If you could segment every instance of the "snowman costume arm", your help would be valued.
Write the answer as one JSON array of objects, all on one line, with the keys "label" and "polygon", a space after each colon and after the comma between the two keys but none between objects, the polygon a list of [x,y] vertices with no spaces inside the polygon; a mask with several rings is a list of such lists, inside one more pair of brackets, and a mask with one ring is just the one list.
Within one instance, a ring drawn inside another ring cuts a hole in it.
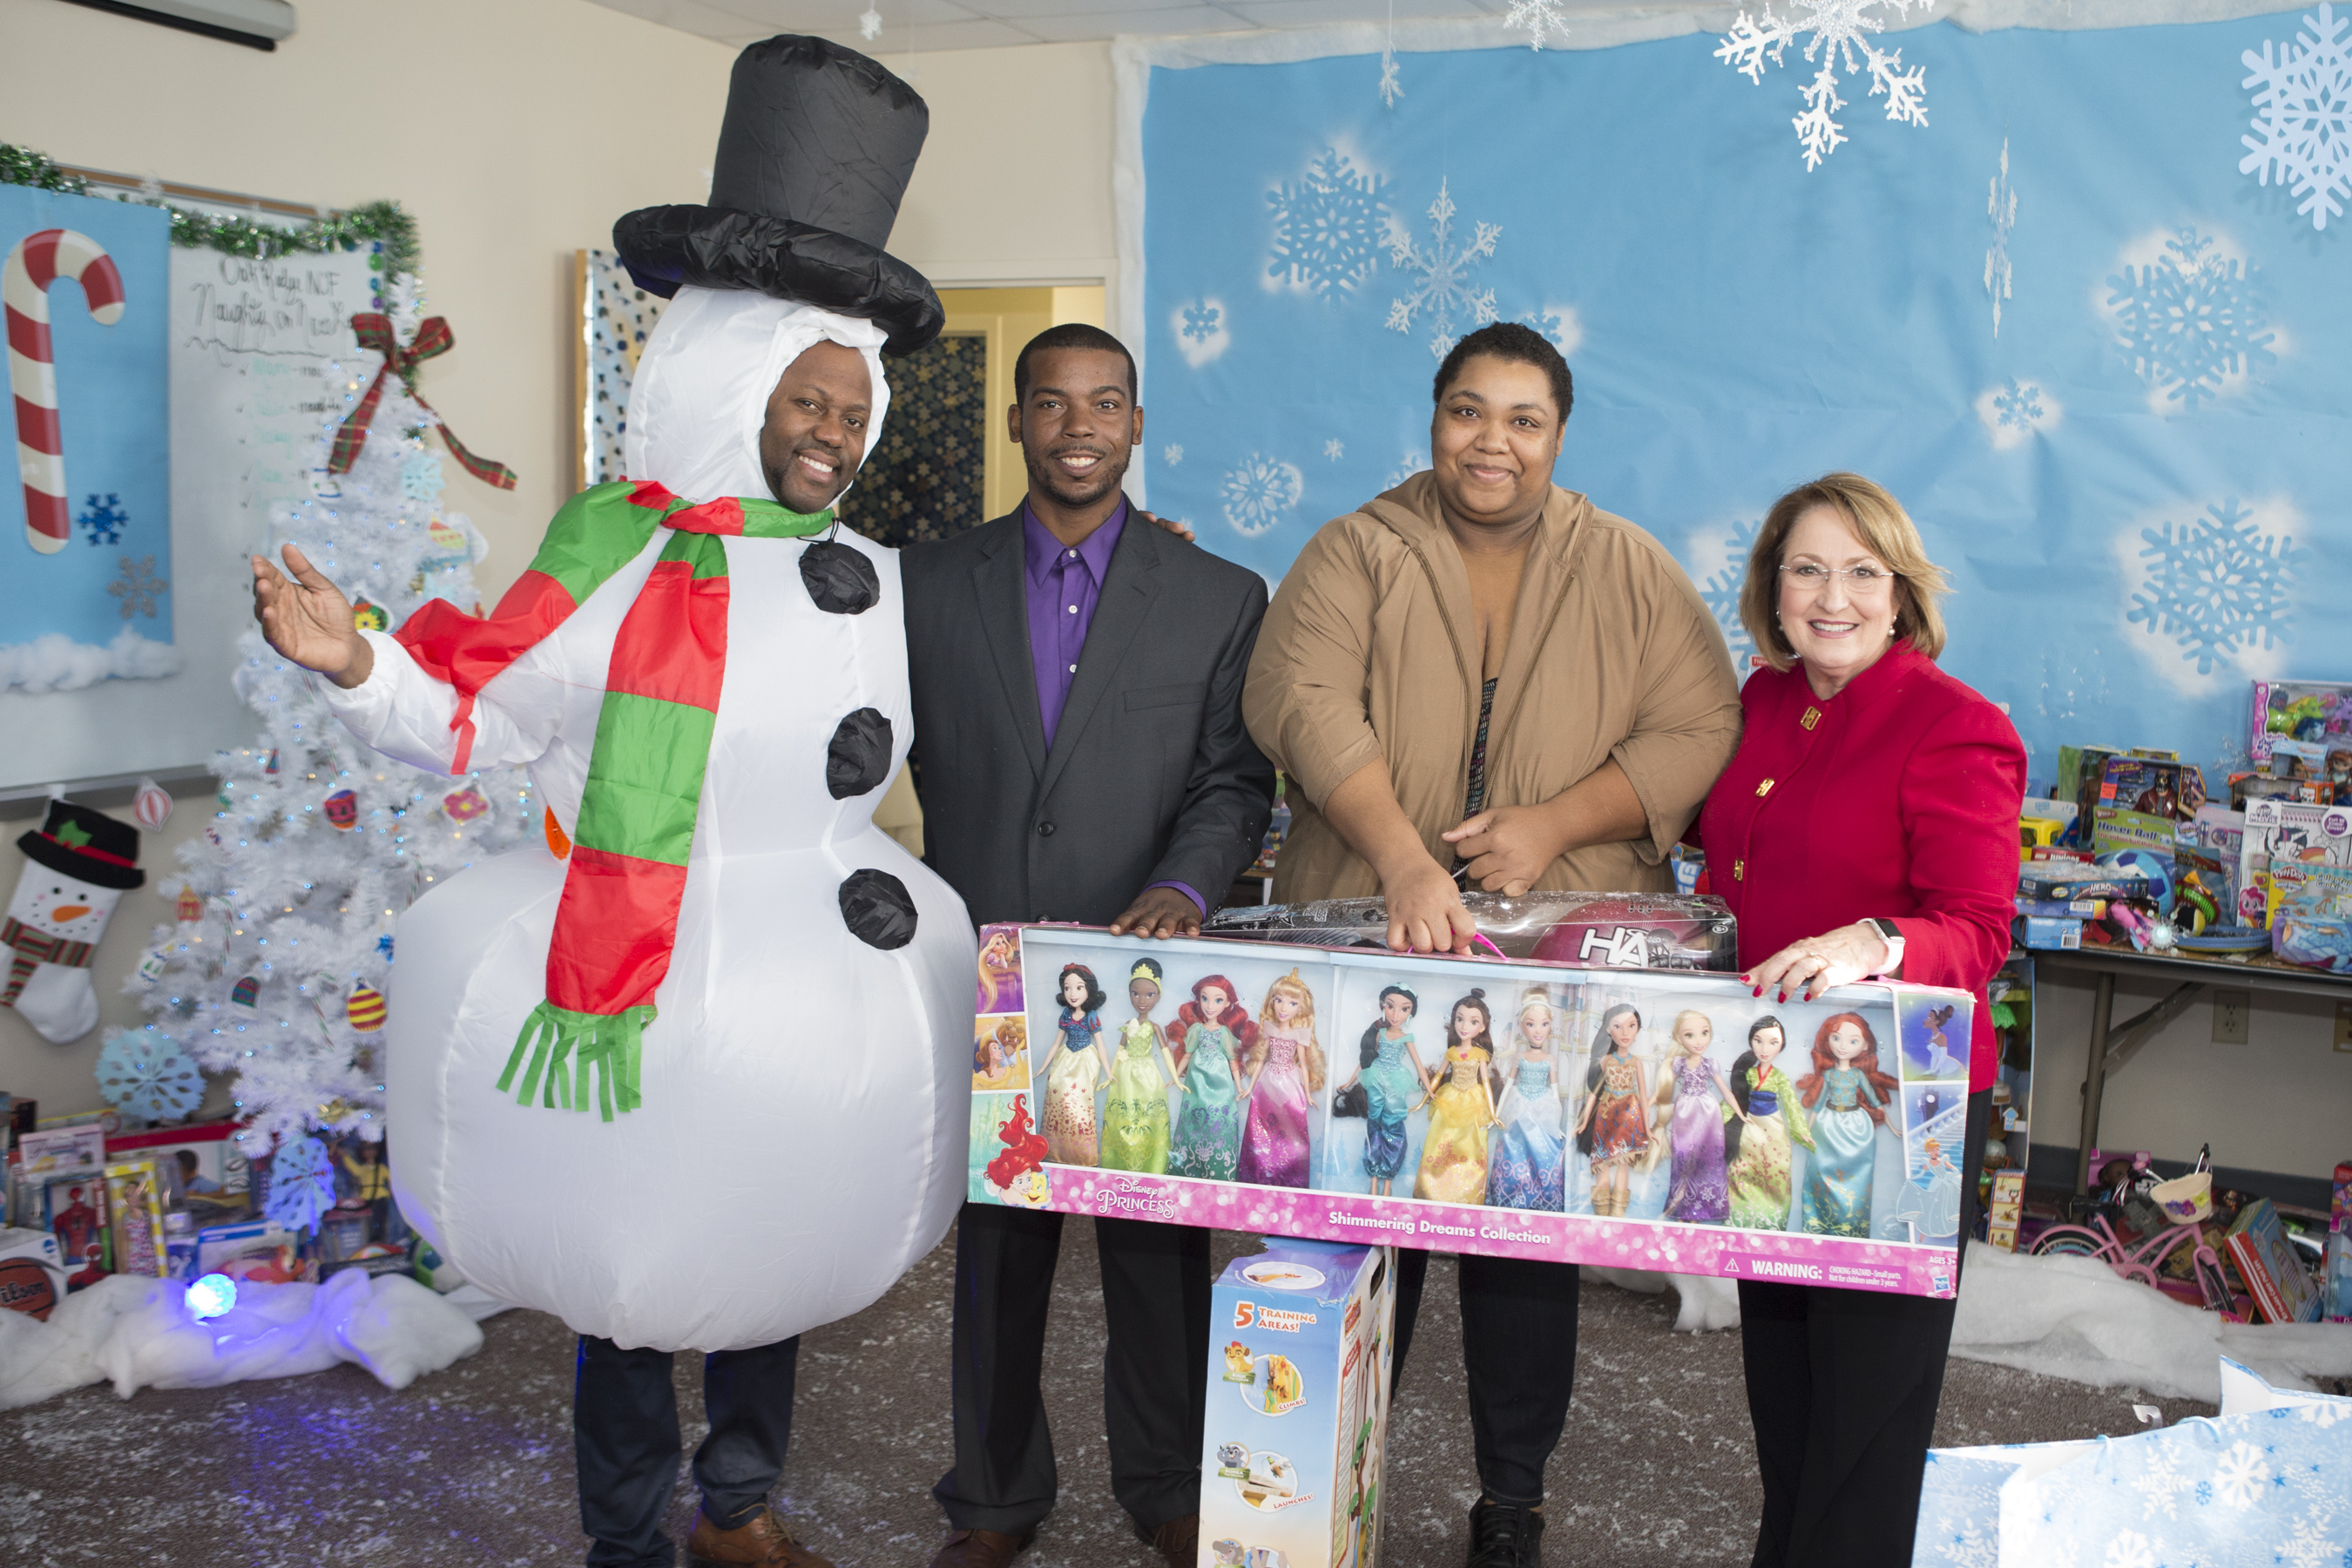
[{"label": "snowman costume arm", "polygon": [[[459,699],[454,687],[426,672],[394,637],[383,632],[362,632],[373,653],[373,668],[365,682],[347,689],[324,680],[314,681],[331,710],[356,737],[384,754],[410,765],[446,774],[454,771],[461,736],[456,723]],[[483,687],[474,704],[468,769],[534,764],[549,749],[562,714],[561,706],[544,701],[547,673],[543,668],[561,633],[526,653]],[[537,700],[524,704],[512,700],[534,687]]]}]

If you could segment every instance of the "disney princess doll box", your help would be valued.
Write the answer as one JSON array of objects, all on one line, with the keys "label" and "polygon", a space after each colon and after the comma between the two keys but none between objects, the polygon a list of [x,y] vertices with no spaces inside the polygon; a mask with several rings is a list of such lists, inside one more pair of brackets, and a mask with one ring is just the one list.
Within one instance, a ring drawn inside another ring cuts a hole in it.
[{"label": "disney princess doll box", "polygon": [[1971,1000],[1965,993],[1879,982],[1846,986],[1812,1002],[1751,997],[1735,974],[1689,968],[1591,966],[1536,951],[1493,959],[1401,955],[1378,948],[1206,938],[1141,942],[1076,926],[1001,926],[982,931],[971,1128],[970,1199],[1276,1235],[1951,1296],[1960,1227]]},{"label": "disney princess doll box", "polygon": [[1276,1237],[1258,1254],[1234,1258],[1214,1286],[1200,1519],[1202,1568],[1370,1568],[1376,1557],[1394,1302],[1393,1248]]}]

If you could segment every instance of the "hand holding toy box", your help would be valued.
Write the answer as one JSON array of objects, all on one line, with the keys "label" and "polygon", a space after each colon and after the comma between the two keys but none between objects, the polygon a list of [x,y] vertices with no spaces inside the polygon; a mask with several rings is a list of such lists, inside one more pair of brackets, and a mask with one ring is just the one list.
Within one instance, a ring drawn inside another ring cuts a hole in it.
[{"label": "hand holding toy box", "polygon": [[[1814,1002],[1757,999],[1732,975],[1696,971],[1569,967],[1530,959],[1479,960],[1197,938],[1144,942],[1073,926],[1003,926],[982,931],[969,1196],[971,1200],[1300,1237],[1951,1297],[1954,1292],[1972,998],[1960,992],[1879,983],[1847,986]],[[1024,1043],[1020,1070],[992,1071],[984,1048],[1014,1037]]]}]

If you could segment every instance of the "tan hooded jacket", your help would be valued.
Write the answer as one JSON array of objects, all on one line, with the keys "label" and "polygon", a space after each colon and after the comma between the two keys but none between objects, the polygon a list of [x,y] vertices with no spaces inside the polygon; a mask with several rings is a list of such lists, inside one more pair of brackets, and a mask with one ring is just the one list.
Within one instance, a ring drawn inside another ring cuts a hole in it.
[{"label": "tan hooded jacket", "polygon": [[[1286,902],[1377,894],[1379,879],[1330,826],[1321,809],[1338,784],[1375,759],[1386,759],[1401,805],[1440,866],[1453,867],[1454,852],[1439,836],[1462,822],[1483,680],[1467,572],[1439,511],[1433,476],[1426,471],[1318,531],[1287,572],[1263,622],[1245,687],[1243,712],[1253,739],[1288,775],[1292,826],[1276,870],[1277,895]],[[1531,543],[1492,709],[1486,755],[1486,806],[1538,804],[1576,784],[1613,756],[1643,804],[1650,832],[1642,840],[1592,845],[1558,858],[1535,885],[1541,889],[1672,890],[1666,855],[1737,749],[1741,720],[1738,687],[1722,632],[1679,565],[1647,532],[1555,486]]]}]

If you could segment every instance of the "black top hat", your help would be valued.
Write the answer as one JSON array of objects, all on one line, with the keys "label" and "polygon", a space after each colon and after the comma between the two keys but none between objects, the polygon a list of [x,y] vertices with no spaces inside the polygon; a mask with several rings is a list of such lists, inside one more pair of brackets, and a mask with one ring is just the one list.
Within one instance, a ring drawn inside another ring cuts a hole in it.
[{"label": "black top hat", "polygon": [[132,889],[143,885],[143,872],[138,868],[139,835],[136,828],[90,808],[52,800],[41,829],[20,836],[16,846],[28,858],[50,869],[85,883],[113,889]]},{"label": "black top hat", "polygon": [[905,354],[928,344],[943,327],[944,310],[928,279],[882,249],[928,130],[928,106],[908,84],[863,54],[818,38],[786,34],[749,46],[734,63],[709,205],[651,207],[626,214],[614,226],[614,244],[638,287],[668,299],[681,284],[757,291],[877,321],[888,333],[885,353]]}]

